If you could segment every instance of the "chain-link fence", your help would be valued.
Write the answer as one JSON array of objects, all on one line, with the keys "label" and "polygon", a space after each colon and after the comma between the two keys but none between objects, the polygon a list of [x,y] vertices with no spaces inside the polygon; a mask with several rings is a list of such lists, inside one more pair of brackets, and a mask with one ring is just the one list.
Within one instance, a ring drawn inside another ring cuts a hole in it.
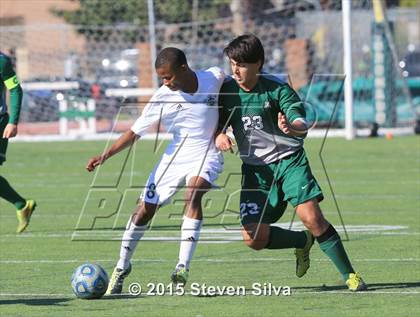
[{"label": "chain-link fence", "polygon": [[[111,8],[104,9],[99,6],[95,12],[82,5],[80,15],[85,14],[85,19],[69,18],[66,13],[56,8],[50,13],[63,17],[63,24],[57,25],[44,24],[40,25],[0,26],[0,49],[6,53],[12,50],[16,58],[17,71],[26,89],[21,121],[31,123],[44,122],[44,127],[50,125],[52,131],[59,116],[58,102],[63,99],[93,98],[96,102],[96,115],[99,132],[111,129],[113,120],[120,107],[126,103],[142,105],[145,99],[135,89],[153,88],[153,42],[158,52],[162,47],[175,46],[185,51],[191,67],[195,70],[217,65],[230,72],[222,52],[227,43],[240,33],[255,33],[262,41],[266,51],[265,72],[288,75],[293,86],[317,108],[319,125],[327,124],[338,99],[338,109],[332,122],[340,128],[344,123],[344,110],[342,93],[343,63],[343,45],[341,1],[294,1],[284,0],[260,1],[212,0],[201,1],[195,0],[185,1],[153,0],[153,16],[148,15],[148,1],[136,1],[126,0],[117,2],[101,1]],[[372,51],[372,29],[374,21],[371,1],[353,1],[352,22],[353,77],[355,122],[359,127],[375,122]],[[392,24],[393,36],[399,58],[392,62],[400,67],[405,66],[407,56],[419,49],[419,8],[401,8],[395,7],[386,11]],[[411,125],[415,119],[411,105],[420,103],[419,83],[411,74],[406,74],[412,97],[401,92],[402,76],[394,67],[395,97],[396,125]],[[312,80],[314,74],[323,74],[322,80],[316,82]],[[155,22],[152,28],[148,23],[152,17]],[[74,25],[65,22],[66,20],[77,21]],[[312,83],[311,96],[306,96]]]}]

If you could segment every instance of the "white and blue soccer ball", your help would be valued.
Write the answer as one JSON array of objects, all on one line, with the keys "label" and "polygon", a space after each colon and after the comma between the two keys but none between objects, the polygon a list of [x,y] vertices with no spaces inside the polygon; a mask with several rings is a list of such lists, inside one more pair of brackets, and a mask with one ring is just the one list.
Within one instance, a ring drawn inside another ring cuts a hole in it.
[{"label": "white and blue soccer ball", "polygon": [[109,281],[108,275],[104,269],[100,265],[91,263],[85,263],[76,268],[72,276],[71,281],[71,285],[74,293],[78,298],[87,299],[96,299],[102,297],[105,293],[107,289]]}]

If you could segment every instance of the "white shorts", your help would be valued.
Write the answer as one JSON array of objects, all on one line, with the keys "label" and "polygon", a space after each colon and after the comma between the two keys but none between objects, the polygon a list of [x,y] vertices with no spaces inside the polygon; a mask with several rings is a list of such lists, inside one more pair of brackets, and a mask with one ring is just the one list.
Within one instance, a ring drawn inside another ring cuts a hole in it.
[{"label": "white shorts", "polygon": [[197,176],[201,177],[210,183],[214,187],[216,187],[215,182],[219,175],[223,170],[223,155],[219,152],[212,152],[205,155],[202,153],[190,153],[187,155],[169,155],[165,153],[150,175],[145,188],[140,198],[146,202],[158,205],[164,205],[170,202],[170,198],[183,186],[187,184],[191,178]]}]

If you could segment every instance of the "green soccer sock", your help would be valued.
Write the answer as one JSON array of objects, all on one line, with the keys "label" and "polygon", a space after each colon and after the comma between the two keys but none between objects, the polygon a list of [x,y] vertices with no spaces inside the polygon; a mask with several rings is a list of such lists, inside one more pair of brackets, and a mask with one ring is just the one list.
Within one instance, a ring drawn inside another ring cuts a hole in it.
[{"label": "green soccer sock", "polygon": [[307,237],[304,231],[293,231],[285,229],[275,226],[270,226],[270,231],[269,242],[265,248],[270,249],[277,249],[298,248],[302,248],[306,245]]},{"label": "green soccer sock", "polygon": [[22,197],[12,188],[8,182],[4,177],[0,176],[0,196],[9,202],[15,205],[16,209],[22,209],[26,204],[26,200]]},{"label": "green soccer sock", "polygon": [[343,245],[340,237],[332,225],[330,225],[328,229],[320,236],[316,238],[322,251],[328,256],[335,265],[345,281],[349,278],[349,274],[354,272],[354,270],[347,255]]}]

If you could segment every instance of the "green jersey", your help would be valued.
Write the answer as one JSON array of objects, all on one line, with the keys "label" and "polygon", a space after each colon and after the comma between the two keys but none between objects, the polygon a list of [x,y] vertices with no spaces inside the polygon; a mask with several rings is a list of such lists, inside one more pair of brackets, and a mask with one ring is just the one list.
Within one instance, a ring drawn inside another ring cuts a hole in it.
[{"label": "green jersey", "polygon": [[6,93],[6,89],[10,91],[10,116],[9,123],[16,124],[18,123],[21,105],[22,99],[22,90],[20,86],[19,82],[13,69],[12,64],[9,57],[0,52],[0,116],[7,112]]},{"label": "green jersey", "polygon": [[238,146],[241,158],[244,163],[252,165],[263,165],[275,162],[301,149],[303,145],[303,138],[285,135],[277,126],[279,111],[285,114],[289,122],[297,120],[305,121],[305,112],[303,104],[297,94],[289,85],[270,75],[260,75],[255,87],[249,92],[245,91],[232,79],[225,82],[221,89],[219,99],[219,129],[225,131],[227,127],[231,126]]}]

